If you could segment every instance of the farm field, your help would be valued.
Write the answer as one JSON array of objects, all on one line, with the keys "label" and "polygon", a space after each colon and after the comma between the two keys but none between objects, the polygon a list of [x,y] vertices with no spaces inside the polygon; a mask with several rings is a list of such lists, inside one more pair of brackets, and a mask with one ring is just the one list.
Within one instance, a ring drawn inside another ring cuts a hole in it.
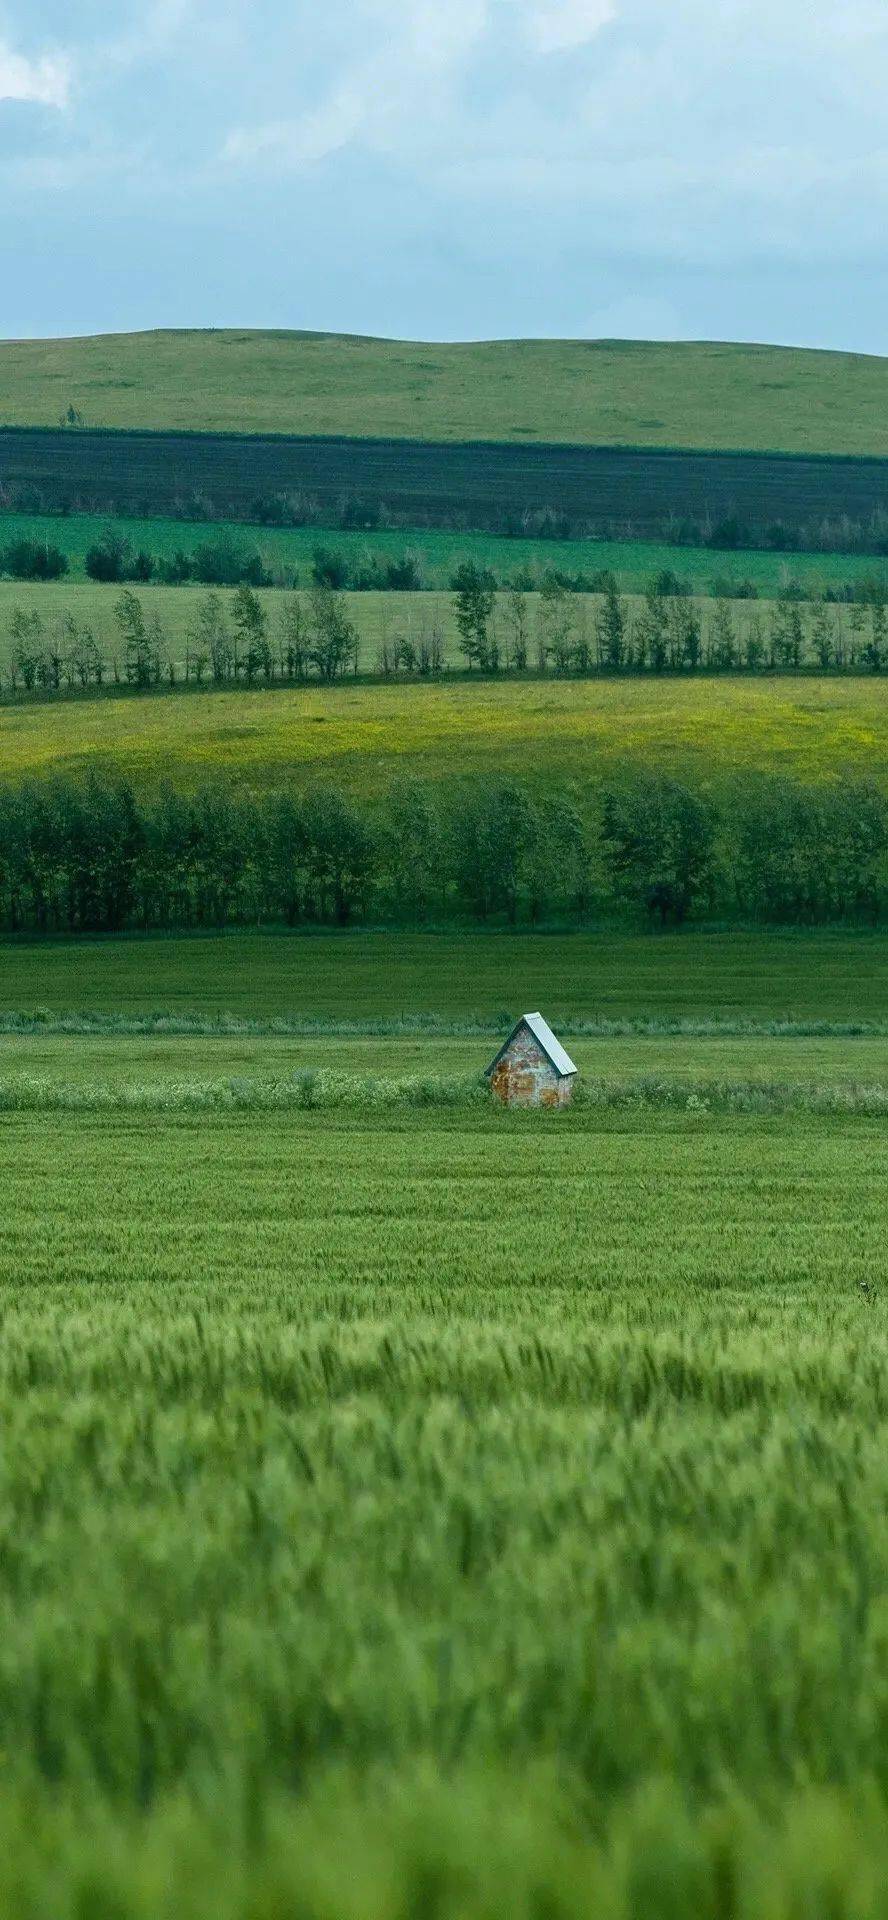
[{"label": "farm field", "polygon": [[883,1594],[888,1584],[883,1120],[567,1114],[556,1119],[486,1112],[329,1116],[0,1115],[0,1312],[2,1711],[0,1903],[13,1914],[246,1919],[292,1911],[313,1920],[409,1920],[424,1914],[656,1920],[878,1916],[887,1868]]},{"label": "farm field", "polygon": [[773,552],[758,549],[731,551],[640,541],[522,539],[465,531],[447,532],[426,528],[406,528],[353,532],[319,526],[276,528],[245,522],[212,522],[81,514],[53,515],[1,513],[0,550],[17,540],[44,541],[62,550],[69,558],[68,582],[86,582],[85,556],[110,527],[134,549],[167,558],[179,551],[191,553],[224,537],[246,552],[259,553],[266,570],[304,588],[311,583],[313,555],[319,546],[344,557],[352,567],[399,560],[406,552],[416,557],[426,588],[448,591],[455,568],[466,558],[493,570],[498,580],[506,584],[527,567],[540,577],[551,568],[572,576],[613,570],[626,592],[642,592],[653,575],[667,568],[701,594],[707,594],[715,580],[753,584],[764,599],[779,594],[789,578],[805,584],[813,595],[827,586],[885,575],[888,561],[873,554]]},{"label": "farm field", "polygon": [[87,697],[0,707],[0,751],[5,779],[98,767],[123,773],[145,791],[168,781],[187,791],[221,775],[255,788],[333,779],[347,789],[372,795],[384,790],[396,774],[421,774],[455,783],[466,776],[516,773],[540,788],[554,776],[591,790],[618,767],[641,765],[720,785],[744,769],[784,772],[806,781],[855,776],[884,780],[888,766],[888,681],[883,678],[691,678],[472,680],[466,677],[434,684],[342,683],[330,689],[311,687]]},{"label": "farm field", "polygon": [[87,426],[463,440],[771,450],[852,454],[888,454],[888,360],[870,356],[724,343],[526,340],[443,345],[324,334],[214,330],[140,333],[65,340],[8,341],[0,345],[0,423],[56,426],[69,407],[77,408]]},{"label": "farm field", "polygon": [[156,1013],[268,1023],[294,1017],[331,1024],[372,1037],[373,1023],[423,1019],[478,1024],[485,1033],[504,1029],[517,1013],[539,1005],[561,1024],[596,1020],[715,1023],[776,1022],[888,1025],[888,950],[884,936],[857,932],[705,933],[689,930],[680,934],[396,933],[238,933],[0,943],[0,1013],[44,1010],[52,1017],[81,1012],[135,1018]]}]

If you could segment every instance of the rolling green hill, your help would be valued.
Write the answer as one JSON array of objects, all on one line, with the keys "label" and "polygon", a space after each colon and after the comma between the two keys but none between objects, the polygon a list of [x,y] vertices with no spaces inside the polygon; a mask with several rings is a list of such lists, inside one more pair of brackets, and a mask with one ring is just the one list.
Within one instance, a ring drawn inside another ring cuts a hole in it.
[{"label": "rolling green hill", "polygon": [[797,453],[888,454],[888,359],[840,353],[733,344],[526,340],[443,345],[313,333],[211,330],[155,332],[0,344],[0,425],[57,425],[72,407],[87,426],[409,438],[784,451]]}]

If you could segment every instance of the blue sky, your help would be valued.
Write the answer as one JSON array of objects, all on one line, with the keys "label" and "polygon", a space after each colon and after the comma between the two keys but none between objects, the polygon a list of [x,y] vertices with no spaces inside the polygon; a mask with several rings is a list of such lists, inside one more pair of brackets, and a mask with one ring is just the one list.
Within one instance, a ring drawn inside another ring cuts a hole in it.
[{"label": "blue sky", "polygon": [[474,0],[144,0],[0,0],[0,335],[7,337],[184,325],[294,326],[443,339],[533,334],[760,339],[888,352],[888,123],[888,5],[885,0]]}]

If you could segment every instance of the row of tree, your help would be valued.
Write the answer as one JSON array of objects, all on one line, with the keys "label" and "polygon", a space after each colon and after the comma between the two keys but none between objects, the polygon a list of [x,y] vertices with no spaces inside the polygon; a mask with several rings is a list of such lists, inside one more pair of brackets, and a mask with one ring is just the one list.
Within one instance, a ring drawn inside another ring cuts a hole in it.
[{"label": "row of tree", "polygon": [[791,588],[765,609],[743,605],[742,616],[733,601],[721,596],[707,606],[676,588],[672,574],[652,579],[640,603],[625,599],[613,574],[603,576],[595,604],[571,592],[559,575],[549,572],[543,583],[533,621],[524,593],[513,590],[500,600],[493,576],[473,563],[464,563],[454,578],[454,613],[465,664],[491,675],[503,667],[522,672],[530,665],[561,674],[668,672],[767,672],[817,666],[821,669],[884,671],[888,665],[888,584],[876,579],[846,609],[825,597],[814,603],[804,601]]},{"label": "row of tree", "polygon": [[[576,596],[553,573],[533,603],[518,589],[498,597],[490,577],[469,562],[456,575],[452,609],[460,665],[489,677],[502,671],[577,676],[593,674],[787,672],[809,670],[880,673],[888,669],[888,597],[880,586],[847,607],[823,600],[812,605],[787,592],[767,607],[721,599],[702,603],[654,580],[642,600],[625,598],[610,575],[596,599]],[[194,600],[184,641],[173,642],[156,607],[125,586],[113,603],[114,641],[103,646],[92,625],[69,610],[46,622],[37,606],[14,606],[7,619],[7,686],[12,693],[50,693],[114,684],[145,690],[167,685],[293,684],[315,679],[328,684],[360,669],[359,636],[344,595],[321,581],[306,594],[281,594],[274,606],[244,582],[227,598],[215,589]],[[439,676],[448,665],[445,629],[434,602],[431,611],[409,609],[393,620],[382,610],[374,669],[383,676]]]},{"label": "row of tree", "polygon": [[83,783],[61,778],[0,789],[0,924],[5,932],[49,933],[253,924],[344,925],[357,921],[420,925],[457,916],[481,923],[584,923],[621,914],[678,926],[694,916],[783,923],[878,922],[888,904],[888,805],[882,792],[867,784],[815,788],[763,777],[738,783],[720,804],[677,780],[631,773],[582,806],[564,786],[538,793],[511,779],[453,786],[402,779],[375,805],[356,801],[333,786],[254,797],[221,785],[192,796],[170,790],[145,800],[123,781],[94,777]]},{"label": "row of tree", "polygon": [[47,624],[36,607],[14,607],[8,619],[8,686],[12,692],[51,694],[112,684],[147,690],[184,683],[196,686],[306,681],[311,676],[327,684],[358,668],[358,637],[342,596],[320,585],[308,594],[282,597],[273,630],[267,608],[257,592],[245,584],[235,590],[228,603],[215,591],[196,601],[182,659],[176,652],[158,610],[146,613],[145,602],[130,588],[123,588],[114,604],[115,642],[109,654],[97,639],[93,626],[69,611]]}]

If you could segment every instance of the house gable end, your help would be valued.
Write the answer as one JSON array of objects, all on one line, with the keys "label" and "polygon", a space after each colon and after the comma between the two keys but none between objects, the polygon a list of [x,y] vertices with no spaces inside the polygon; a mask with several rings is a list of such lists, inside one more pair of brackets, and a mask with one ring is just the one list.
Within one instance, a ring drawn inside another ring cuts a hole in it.
[{"label": "house gable end", "polygon": [[548,1064],[560,1079],[574,1075],[578,1070],[539,1012],[521,1016],[486,1070],[486,1076],[490,1079],[524,1034],[540,1055],[540,1062]]}]

